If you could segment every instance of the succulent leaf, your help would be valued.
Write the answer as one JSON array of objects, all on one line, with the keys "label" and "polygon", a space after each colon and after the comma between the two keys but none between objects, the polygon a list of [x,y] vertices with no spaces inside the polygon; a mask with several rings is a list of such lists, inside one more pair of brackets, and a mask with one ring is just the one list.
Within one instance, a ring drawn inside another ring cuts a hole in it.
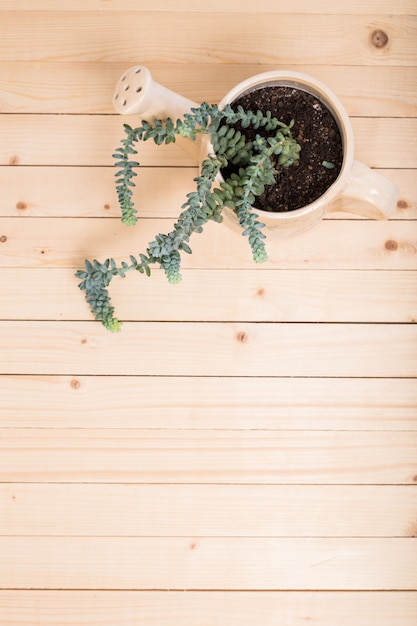
[{"label": "succulent leaf", "polygon": [[[165,272],[169,282],[176,285],[180,280],[181,252],[192,254],[188,241],[193,233],[201,233],[206,223],[211,220],[220,223],[223,219],[222,212],[225,206],[232,209],[238,217],[244,236],[248,237],[254,261],[258,263],[267,261],[264,240],[263,225],[251,208],[256,196],[264,192],[265,185],[274,184],[276,174],[271,158],[273,154],[279,155],[278,162],[281,167],[288,167],[298,161],[300,148],[291,135],[292,122],[287,126],[269,113],[246,111],[240,105],[235,109],[229,104],[222,110],[205,102],[174,123],[172,119],[147,121],[143,120],[137,129],[124,124],[125,136],[113,153],[116,169],[116,186],[122,222],[129,226],[137,223],[137,211],[134,205],[132,188],[136,186],[132,179],[138,175],[134,169],[141,165],[130,157],[138,153],[135,146],[138,141],[153,140],[156,145],[173,143],[177,134],[195,140],[200,133],[209,134],[216,154],[207,157],[202,163],[200,175],[194,179],[196,189],[187,195],[180,214],[170,233],[156,235],[154,240],[149,243],[146,253],[140,253],[138,258],[130,254],[130,263],[123,261],[119,267],[113,259],[107,259],[103,262],[85,260],[85,269],[76,271],[76,276],[80,279],[79,288],[83,291],[93,314],[110,332],[119,332],[121,323],[114,314],[107,288],[114,276],[123,278],[132,268],[150,277],[152,265],[158,264]],[[254,142],[248,141],[244,134],[232,126],[239,122],[242,128],[264,129],[272,134],[266,139],[258,134]],[[239,170],[213,190],[213,184],[218,174],[229,163],[240,166]],[[325,167],[332,166],[326,162],[322,162]]]}]

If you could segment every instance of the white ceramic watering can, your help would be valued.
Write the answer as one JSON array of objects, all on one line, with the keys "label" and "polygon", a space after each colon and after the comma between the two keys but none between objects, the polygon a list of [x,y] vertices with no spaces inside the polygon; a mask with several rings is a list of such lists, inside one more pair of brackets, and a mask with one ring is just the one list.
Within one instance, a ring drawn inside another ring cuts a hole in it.
[{"label": "white ceramic watering can", "polygon": [[[220,109],[246,92],[262,87],[274,85],[289,86],[308,92],[320,100],[330,111],[338,124],[343,143],[344,156],[341,170],[338,177],[325,193],[313,203],[292,211],[272,213],[256,209],[256,212],[269,229],[273,228],[276,233],[296,232],[306,229],[324,217],[327,212],[342,211],[375,219],[388,219],[394,212],[399,194],[397,187],[385,177],[354,159],[354,138],[351,123],[345,110],[338,98],[321,82],[305,74],[287,71],[272,71],[256,75],[238,84],[219,103]],[[147,68],[139,65],[131,68],[124,73],[117,83],[113,97],[113,104],[116,111],[121,114],[136,114],[147,120],[171,118],[175,120],[199,105],[155,82]],[[212,149],[206,135],[201,135],[202,139],[196,141],[180,138],[182,147],[200,163]]]}]

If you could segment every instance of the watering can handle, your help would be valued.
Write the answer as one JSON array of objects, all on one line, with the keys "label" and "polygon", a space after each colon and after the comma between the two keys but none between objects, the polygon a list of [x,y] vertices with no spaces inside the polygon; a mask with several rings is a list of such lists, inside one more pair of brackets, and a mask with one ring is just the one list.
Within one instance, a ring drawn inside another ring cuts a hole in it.
[{"label": "watering can handle", "polygon": [[358,161],[354,160],[352,167],[351,174],[346,186],[341,192],[333,201],[328,209],[330,212],[341,211],[373,219],[388,219],[393,213],[396,207],[399,194],[399,190],[393,183],[378,172]]}]

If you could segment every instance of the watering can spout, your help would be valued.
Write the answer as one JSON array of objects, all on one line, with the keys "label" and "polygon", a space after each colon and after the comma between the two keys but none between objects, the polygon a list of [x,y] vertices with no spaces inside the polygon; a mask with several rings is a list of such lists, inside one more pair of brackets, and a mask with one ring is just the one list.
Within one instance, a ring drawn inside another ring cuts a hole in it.
[{"label": "watering can spout", "polygon": [[[164,120],[169,117],[174,121],[183,118],[184,114],[190,112],[197,104],[154,81],[150,71],[144,66],[138,65],[130,68],[122,74],[116,85],[113,96],[113,106],[116,112],[123,115],[139,115],[141,120],[146,120],[152,122],[155,118]],[[198,161],[200,160],[202,146],[199,140],[193,141],[179,137],[175,141],[194,158]]]}]

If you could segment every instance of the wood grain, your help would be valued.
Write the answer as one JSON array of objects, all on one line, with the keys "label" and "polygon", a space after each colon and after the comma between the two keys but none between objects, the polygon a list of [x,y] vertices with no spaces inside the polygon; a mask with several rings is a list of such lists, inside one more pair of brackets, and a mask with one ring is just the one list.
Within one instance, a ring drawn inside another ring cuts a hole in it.
[{"label": "wood grain", "polygon": [[[163,271],[155,270],[151,280],[143,280],[138,276],[132,276],[127,280],[115,280],[111,287],[112,298],[121,319],[128,321],[222,321],[317,322],[368,322],[370,314],[375,322],[414,323],[417,319],[417,277],[410,271],[332,270],[282,270],[264,269],[261,273],[256,269],[238,270],[215,269],[209,270],[185,269],[181,285],[173,287],[168,282]],[[62,268],[4,268],[0,274],[0,292],[2,296],[0,320],[24,320],[29,317],[24,302],[31,301],[31,320],[90,320],[90,314],[81,293],[76,297],[73,271]],[[202,284],[205,290],[196,298]]]},{"label": "wood grain", "polygon": [[[0,114],[0,130],[3,139],[0,148],[0,165],[41,165],[114,166],[112,154],[124,136],[123,125],[127,120],[115,115],[76,115]],[[353,118],[352,122],[356,143],[356,158],[372,168],[417,168],[417,147],[407,139],[417,133],[417,118]],[[175,144],[161,147],[144,141],[140,147],[139,162],[146,166],[195,166],[197,162]],[[404,145],[407,145],[407,163],[404,162]],[[372,143],[368,138],[372,135]]]},{"label": "wood grain", "polygon": [[[278,60],[282,63],[303,64],[307,58],[309,63],[326,64],[413,66],[417,48],[417,23],[415,16],[385,15],[376,17],[367,15],[310,15],[301,22],[298,16],[290,13],[269,15],[267,21],[262,14],[232,12],[233,19],[227,19],[227,13],[219,20],[217,14],[207,12],[203,22],[198,13],[171,11],[161,13],[145,12],[70,12],[3,11],[0,46],[0,60],[5,61],[89,61],[136,63],[139,58],[143,64],[149,61],[187,63],[222,63],[227,62],[253,63],[254,58],[260,63],[271,63]],[[372,43],[372,33],[383,31],[389,40],[382,51]],[[243,41],[240,35],[250,27],[250,45]],[[30,48],[20,45],[29,36],[31,43]],[[155,19],[158,24],[158,39],[154,35]],[[74,48],[74,33],[78,42]]]},{"label": "wood grain", "polygon": [[[105,11],[132,11],[143,12],[148,10],[149,5],[133,0],[72,0],[70,4],[65,0],[2,0],[0,10],[31,11],[90,11],[94,10]],[[363,14],[384,13],[394,15],[412,15],[416,13],[414,0],[400,0],[393,6],[390,0],[369,0],[365,5],[359,0],[352,0],[347,4],[342,3],[334,4],[333,0],[318,0],[313,4],[308,0],[299,0],[291,9],[291,13],[344,14]],[[214,13],[223,12],[254,13],[258,12],[275,13],[288,13],[288,6],[285,2],[274,0],[261,0],[255,5],[247,0],[243,0],[238,4],[221,0],[211,0],[210,8]],[[172,11],[172,0],[154,0],[152,4],[152,11]],[[193,0],[193,11],[207,14],[207,3],[203,0]],[[189,0],[176,0],[175,6],[178,12],[188,11],[190,7]]]},{"label": "wood grain", "polygon": [[[351,116],[384,116],[389,117],[416,116],[417,100],[415,88],[416,72],[413,66],[380,66],[318,65],[304,64],[300,66],[281,62],[279,58],[275,63],[227,63],[217,64],[209,63],[189,64],[145,62],[155,80],[159,83],[195,102],[218,103],[235,84],[258,73],[274,70],[287,70],[302,71],[323,81],[336,93]],[[0,95],[3,113],[41,113],[114,114],[112,103],[112,94],[117,81],[128,66],[127,62],[103,62],[0,61]]]},{"label": "wood grain", "polygon": [[[417,325],[416,273],[417,163],[417,14],[415,0],[379,0],[340,2],[299,0],[290,7],[283,1],[158,0],[148,3],[126,0],[2,0],[0,8],[0,398],[0,626],[238,626],[414,626],[417,620]],[[323,80],[339,97],[353,121],[356,157],[398,184],[400,195],[393,218],[385,224],[342,213],[331,214],[311,231],[286,239],[268,236],[269,263],[255,266],[247,242],[234,227],[211,225],[192,243],[193,255],[184,259],[183,283],[171,288],[158,268],[150,281],[134,275],[111,284],[111,295],[125,325],[120,335],[110,335],[91,317],[73,274],[87,258],[125,258],[144,249],[156,233],[168,231],[198,172],[197,162],[177,146],[160,149],[148,143],[140,147],[141,168],[136,195],[142,220],[134,230],[120,225],[111,155],[121,140],[123,123],[138,124],[137,117],[120,118],[111,107],[113,87],[123,71],[137,62],[149,66],[156,81],[196,102],[218,102],[234,85],[252,75],[277,68],[299,70]]]},{"label": "wood grain", "polygon": [[413,592],[293,592],[212,592],[114,591],[11,591],[0,591],[0,625],[8,626],[12,619],[14,626],[34,626],[36,622],[66,626],[115,626],[130,626],[132,622],[149,624],[156,623],[161,626],[193,626],[202,619],[202,614],[207,623],[214,622],[219,615],[227,617],[228,626],[251,626],[257,622],[265,626],[276,626],[277,622],[283,624],[291,615],[291,626],[305,626],[306,621],[315,621],[322,626],[351,626],[353,619],[356,626],[414,626],[417,606],[417,594]]},{"label": "wood grain", "polygon": [[[120,213],[115,186],[115,169],[111,166],[107,167],[51,166],[36,166],[28,168],[0,166],[0,178],[8,182],[4,186],[0,200],[0,215],[6,217],[59,217],[120,218]],[[198,174],[198,167],[142,167],[138,173],[137,186],[135,197],[141,217],[177,217],[187,193],[193,189],[195,184],[193,180]],[[399,201],[391,220],[411,220],[417,218],[417,178],[413,169],[379,169],[380,173],[397,185],[400,191]],[[327,214],[326,219],[354,219],[355,216],[339,212]]]},{"label": "wood grain", "polygon": [[[115,174],[117,170],[113,167],[41,166],[27,168],[3,166],[0,170],[0,177],[8,181],[1,199],[0,215],[26,217],[68,217],[121,218],[115,185]],[[198,167],[142,167],[138,174],[137,201],[141,206],[140,214],[144,217],[156,216],[174,218],[178,216],[187,193],[195,187],[193,180],[198,174]],[[409,189],[415,179],[413,169],[407,178]],[[411,211],[398,211],[398,215],[413,213],[410,206]],[[153,200],[143,202],[140,198]],[[417,206],[417,188],[415,197]]]},{"label": "wood grain", "polygon": [[355,324],[314,324],[224,323],[126,322],[122,333],[113,336],[99,324],[90,322],[12,322],[0,322],[0,340],[2,347],[0,358],[0,373],[5,374],[92,374],[119,375],[248,376],[417,377],[417,325]]},{"label": "wood grain", "polygon": [[1,399],[0,426],[12,428],[122,428],[210,430],[278,430],[413,431],[417,431],[417,391],[414,379],[326,378],[216,377],[208,379],[203,377],[138,377],[133,375],[112,378],[99,376],[54,376],[0,376],[0,395]]},{"label": "wood grain", "polygon": [[[0,485],[0,501],[3,514],[0,524],[0,534],[4,536],[84,536],[197,537],[412,537],[417,535],[416,515],[417,491],[413,486],[303,485],[211,485],[65,484],[15,484]],[[391,506],[387,512],[387,501]]]},{"label": "wood grain", "polygon": [[415,485],[417,469],[417,432],[284,431],[280,432],[266,431],[165,431],[129,429],[26,429],[10,428],[0,430],[1,447],[0,474],[1,482],[54,482],[195,483],[280,484],[400,484]]},{"label": "wood grain", "polygon": [[[254,263],[248,241],[242,235],[242,229],[228,219],[226,214],[224,223],[218,224],[211,222],[204,226],[204,233],[191,237],[190,242],[193,254],[182,254],[181,266],[185,269],[252,270],[261,273],[266,269],[307,270],[415,270],[417,266],[417,228],[415,222],[399,221],[323,220],[313,228],[289,237],[281,237],[278,231],[268,231],[266,243],[269,260],[262,264]],[[2,219],[2,230],[0,234],[0,261],[4,268],[67,268],[73,271],[84,268],[85,259],[98,259],[102,261],[112,256],[119,265],[123,259],[130,264],[129,254],[146,253],[149,243],[159,233],[168,233],[172,230],[175,219],[145,219],[130,229],[117,220],[65,219],[65,228],[59,218],[41,219],[28,217],[23,219],[9,218]],[[132,279],[136,284],[142,284],[148,277],[129,274],[122,284]],[[80,297],[76,286],[79,281],[74,277],[73,297]],[[180,296],[183,282],[170,290]]]},{"label": "wood grain", "polygon": [[[86,166],[97,165],[114,167],[114,160],[112,154],[124,135],[123,124],[127,122],[118,116],[105,116],[41,115],[23,114],[21,115],[0,115],[0,128],[4,138],[0,152],[0,163],[4,165],[71,165]],[[196,164],[188,155],[175,144],[159,147],[146,141],[141,145],[140,162],[144,165],[173,166],[191,166]]]},{"label": "wood grain", "polygon": [[[417,555],[417,539],[380,539],[376,538],[356,539],[331,538],[319,539],[291,538],[277,539],[209,538],[127,538],[115,537],[110,540],[98,537],[0,537],[1,560],[0,565],[0,584],[3,588],[76,589],[91,589],[93,579],[95,589],[155,589],[186,590],[190,589],[295,590],[302,588],[322,590],[391,590],[413,590],[417,584],[415,562]],[[383,567],[389,559],[390,568]]]}]

